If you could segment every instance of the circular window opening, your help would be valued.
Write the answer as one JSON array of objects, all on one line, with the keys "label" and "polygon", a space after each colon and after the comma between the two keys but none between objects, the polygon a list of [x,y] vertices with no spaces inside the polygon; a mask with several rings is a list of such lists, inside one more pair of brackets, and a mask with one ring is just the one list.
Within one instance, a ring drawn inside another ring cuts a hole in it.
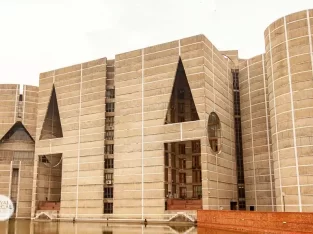
[{"label": "circular window opening", "polygon": [[209,142],[210,146],[213,151],[214,152],[218,152],[220,151],[221,141],[221,126],[219,118],[215,112],[213,112],[209,115],[208,126],[208,132]]}]

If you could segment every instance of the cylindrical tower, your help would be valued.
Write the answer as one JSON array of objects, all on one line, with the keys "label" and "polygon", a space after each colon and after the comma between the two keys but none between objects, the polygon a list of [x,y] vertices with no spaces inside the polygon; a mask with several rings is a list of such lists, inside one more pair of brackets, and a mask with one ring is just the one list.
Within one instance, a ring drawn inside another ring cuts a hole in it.
[{"label": "cylindrical tower", "polygon": [[313,73],[312,69],[313,65],[313,51],[312,47],[313,35],[313,10],[305,10],[281,18],[272,23],[265,31],[266,57],[266,62],[268,82],[270,115],[275,182],[277,211],[313,211],[313,137]]}]

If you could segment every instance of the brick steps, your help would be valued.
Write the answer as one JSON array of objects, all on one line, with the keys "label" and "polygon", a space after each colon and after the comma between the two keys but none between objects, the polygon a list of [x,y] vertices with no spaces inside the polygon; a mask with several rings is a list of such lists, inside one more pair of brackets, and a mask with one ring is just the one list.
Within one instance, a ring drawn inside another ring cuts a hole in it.
[{"label": "brick steps", "polygon": [[202,208],[202,200],[188,200],[172,199],[168,199],[167,202],[167,209],[170,210],[201,210]]},{"label": "brick steps", "polygon": [[60,210],[60,202],[40,202],[38,208],[38,210]]}]

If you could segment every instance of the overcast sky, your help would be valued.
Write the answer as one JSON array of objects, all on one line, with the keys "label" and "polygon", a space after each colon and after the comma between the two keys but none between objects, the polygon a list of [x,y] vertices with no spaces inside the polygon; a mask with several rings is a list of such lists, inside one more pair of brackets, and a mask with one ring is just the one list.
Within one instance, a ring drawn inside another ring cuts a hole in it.
[{"label": "overcast sky", "polygon": [[248,58],[264,52],[264,41],[263,34],[266,27],[278,18],[287,14],[309,8],[313,8],[313,0],[181,0],[44,0],[0,0],[0,66],[1,72],[0,83],[14,83],[38,85],[39,73],[50,70],[103,57],[113,58],[117,54],[198,34],[205,34],[219,50],[238,49],[240,57]]}]

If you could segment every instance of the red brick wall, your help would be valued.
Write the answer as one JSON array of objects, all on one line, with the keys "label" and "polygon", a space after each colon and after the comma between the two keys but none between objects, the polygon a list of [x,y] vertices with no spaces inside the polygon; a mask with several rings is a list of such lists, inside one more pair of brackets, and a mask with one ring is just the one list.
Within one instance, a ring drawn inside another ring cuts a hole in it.
[{"label": "red brick wall", "polygon": [[287,231],[283,233],[303,233],[304,232],[313,233],[313,213],[303,213],[281,212],[261,212],[239,211],[229,211],[199,210],[197,215],[198,221],[199,230],[199,234],[203,234],[207,233],[208,228],[248,231],[255,233],[259,232],[259,233],[267,231],[267,233],[282,233],[281,231]]}]

